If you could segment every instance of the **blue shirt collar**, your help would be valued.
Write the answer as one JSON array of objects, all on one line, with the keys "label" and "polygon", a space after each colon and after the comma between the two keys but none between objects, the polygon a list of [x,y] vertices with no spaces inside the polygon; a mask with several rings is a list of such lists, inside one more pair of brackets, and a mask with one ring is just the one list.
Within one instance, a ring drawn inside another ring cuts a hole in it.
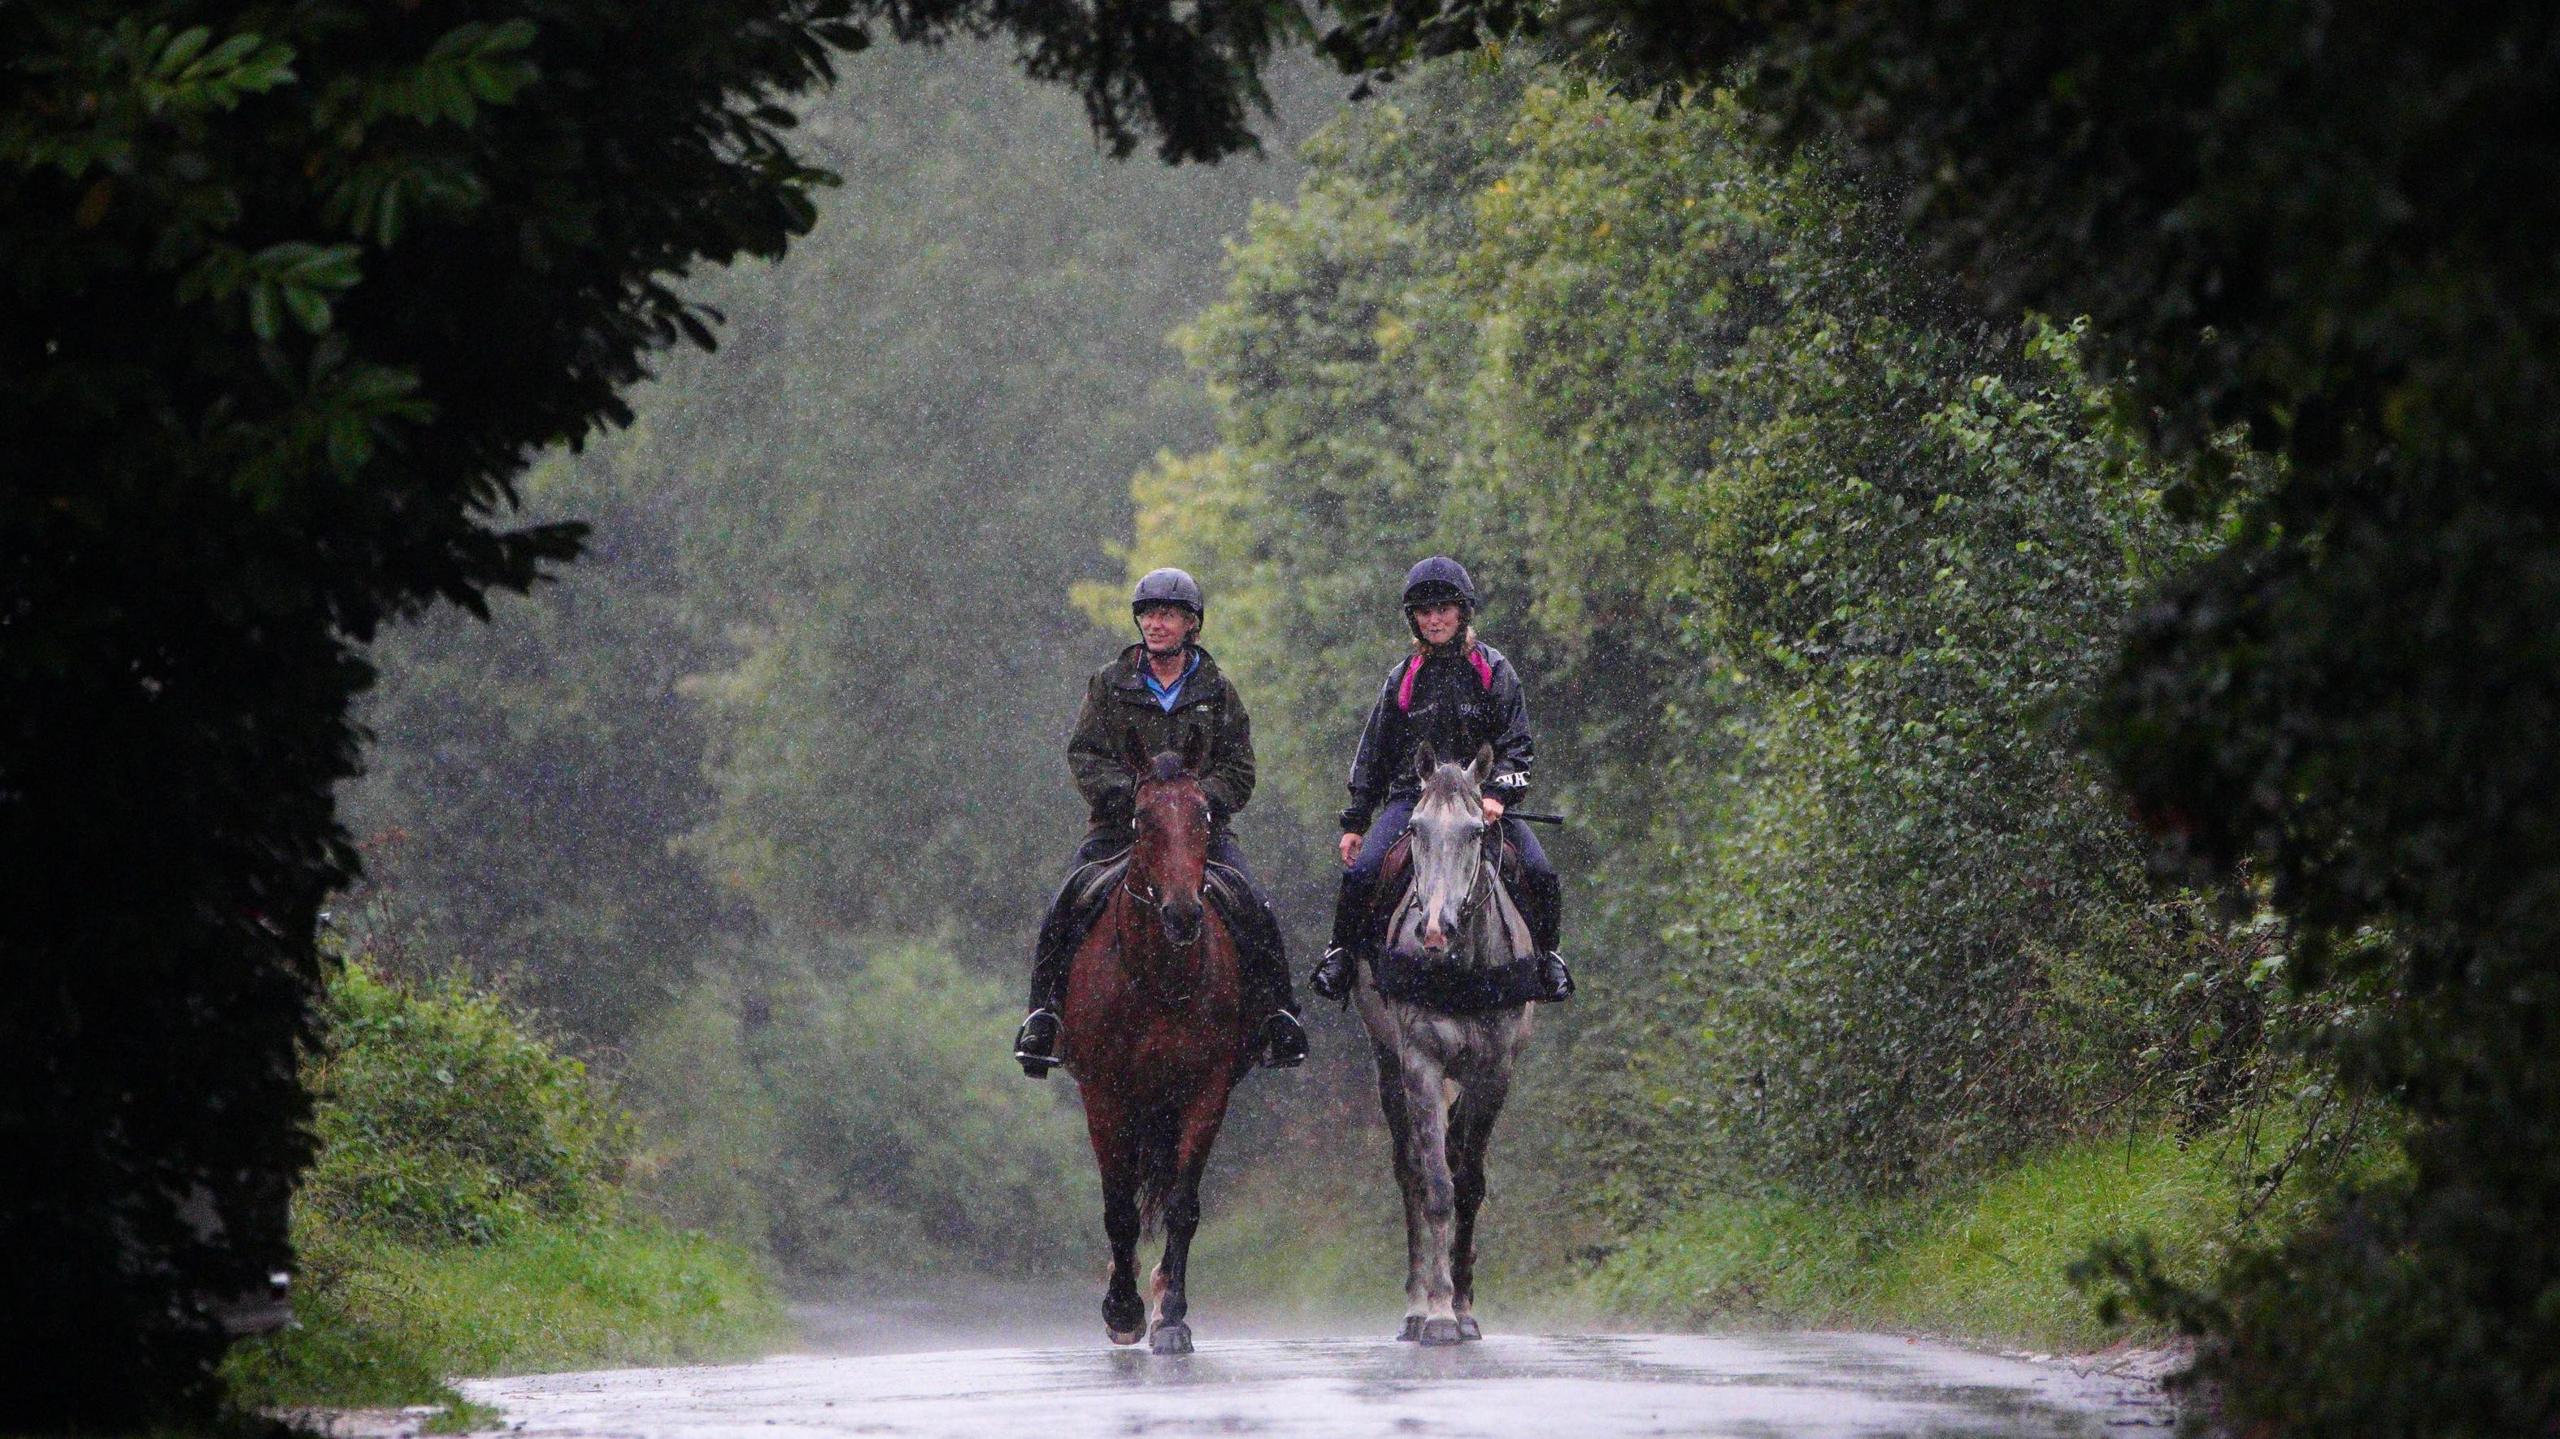
[{"label": "blue shirt collar", "polygon": [[1183,686],[1200,665],[1202,658],[1201,652],[1195,647],[1188,650],[1188,662],[1183,674],[1169,685],[1159,682],[1146,656],[1142,652],[1139,662],[1139,673],[1147,689],[1163,711],[1170,713],[1177,707]]}]

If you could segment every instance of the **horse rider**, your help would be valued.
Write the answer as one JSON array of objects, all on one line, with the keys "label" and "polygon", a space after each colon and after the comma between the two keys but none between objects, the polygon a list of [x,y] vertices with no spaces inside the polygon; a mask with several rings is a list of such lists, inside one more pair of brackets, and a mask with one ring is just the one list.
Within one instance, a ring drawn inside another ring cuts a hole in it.
[{"label": "horse rider", "polygon": [[1247,1014],[1259,1016],[1249,1048],[1263,1066],[1285,1068],[1305,1061],[1308,1041],[1295,1008],[1281,931],[1266,894],[1247,867],[1230,822],[1250,799],[1256,776],[1249,717],[1238,693],[1196,638],[1206,618],[1202,589],[1182,569],[1159,568],[1141,578],[1130,603],[1141,640],[1093,675],[1067,752],[1074,782],[1088,805],[1090,830],[1072,860],[1068,878],[1043,921],[1035,954],[1029,1012],[1015,1040],[1014,1057],[1033,1078],[1060,1064],[1061,1012],[1075,942],[1074,875],[1087,864],[1129,848],[1137,782],[1123,760],[1131,734],[1149,755],[1182,749],[1185,735],[1198,731],[1206,738],[1203,785],[1214,817],[1207,859],[1236,872],[1252,896],[1246,913],[1234,916]]},{"label": "horse rider", "polygon": [[1422,787],[1414,756],[1426,741],[1436,755],[1462,761],[1490,744],[1496,759],[1481,800],[1486,822],[1498,824],[1519,858],[1520,883],[1513,896],[1537,946],[1544,1000],[1563,1001],[1574,991],[1570,972],[1558,950],[1561,901],[1559,878],[1527,824],[1505,814],[1530,787],[1535,752],[1522,683],[1502,653],[1478,639],[1473,623],[1478,598],[1469,573],[1455,559],[1434,555],[1415,564],[1407,574],[1401,603],[1415,649],[1392,668],[1365,725],[1348,780],[1352,803],[1340,812],[1342,877],[1330,944],[1309,982],[1322,997],[1339,1000],[1350,991],[1352,950],[1371,941],[1365,933],[1385,855],[1406,827]]}]

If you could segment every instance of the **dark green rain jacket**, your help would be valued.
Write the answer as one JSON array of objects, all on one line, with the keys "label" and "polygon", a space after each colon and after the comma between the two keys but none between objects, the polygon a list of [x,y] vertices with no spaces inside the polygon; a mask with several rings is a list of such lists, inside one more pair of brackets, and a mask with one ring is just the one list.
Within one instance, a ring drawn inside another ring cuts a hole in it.
[{"label": "dark green rain jacket", "polygon": [[1132,644],[1115,661],[1093,674],[1068,751],[1074,782],[1087,802],[1094,828],[1128,826],[1136,781],[1124,760],[1128,736],[1135,733],[1148,755],[1181,750],[1185,737],[1194,730],[1205,733],[1208,759],[1202,783],[1221,822],[1248,803],[1257,777],[1249,717],[1240,698],[1206,650],[1199,650],[1200,663],[1185,682],[1173,711],[1163,710],[1142,677],[1143,645]]}]

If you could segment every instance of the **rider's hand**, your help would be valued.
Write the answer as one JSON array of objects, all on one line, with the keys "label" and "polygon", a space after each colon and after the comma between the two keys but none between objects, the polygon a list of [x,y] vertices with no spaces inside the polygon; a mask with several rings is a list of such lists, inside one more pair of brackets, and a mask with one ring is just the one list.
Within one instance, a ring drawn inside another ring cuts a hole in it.
[{"label": "rider's hand", "polygon": [[1341,864],[1346,868],[1350,867],[1356,858],[1364,838],[1360,833],[1347,832],[1341,835],[1338,847]]},{"label": "rider's hand", "polygon": [[1504,815],[1506,807],[1501,799],[1488,794],[1481,799],[1485,822],[1489,825],[1499,823]]}]

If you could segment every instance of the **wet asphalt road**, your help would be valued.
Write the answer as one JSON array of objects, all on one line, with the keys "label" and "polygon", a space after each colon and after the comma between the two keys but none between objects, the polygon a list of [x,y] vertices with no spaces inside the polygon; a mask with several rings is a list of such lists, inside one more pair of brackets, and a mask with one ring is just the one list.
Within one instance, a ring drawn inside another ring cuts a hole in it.
[{"label": "wet asphalt road", "polygon": [[471,1399],[497,1407],[524,1439],[769,1439],[845,1435],[1044,1439],[1194,1434],[1296,1436],[1535,1436],[1540,1439],[1707,1435],[1762,1439],[1884,1435],[2029,1439],[2166,1434],[2173,1416],[2148,1384],[1874,1335],[1800,1334],[1735,1336],[1494,1336],[1479,1344],[1432,1350],[1387,1339],[1207,1339],[1194,1355],[1170,1358],[1095,1345],[777,1358],[744,1365],[599,1372],[470,1381],[460,1386]]}]

